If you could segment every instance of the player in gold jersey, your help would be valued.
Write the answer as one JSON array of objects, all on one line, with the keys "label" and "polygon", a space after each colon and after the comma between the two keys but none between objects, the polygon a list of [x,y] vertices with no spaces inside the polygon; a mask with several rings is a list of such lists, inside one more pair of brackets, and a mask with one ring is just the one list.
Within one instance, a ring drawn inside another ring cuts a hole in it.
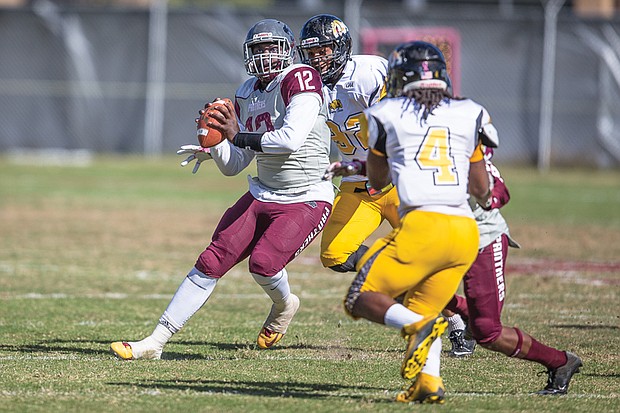
[{"label": "player in gold jersey", "polygon": [[[387,60],[380,56],[362,55],[351,55],[351,37],[345,23],[337,17],[329,14],[322,14],[310,18],[304,25],[300,34],[298,50],[303,63],[309,64],[320,72],[324,84],[323,93],[328,105],[329,124],[333,143],[342,162],[365,162],[368,153],[367,128],[363,111],[384,97]],[[355,271],[357,262],[368,248],[362,243],[386,220],[395,228],[398,224],[398,198],[393,185],[389,184],[384,188],[374,189],[368,185],[368,178],[362,173],[344,177],[341,182],[332,213],[323,233],[321,243],[321,261],[324,266],[338,272]]]},{"label": "player in gold jersey", "polygon": [[[440,373],[441,335],[448,325],[440,313],[456,291],[462,278],[477,256],[478,230],[468,201],[469,195],[485,205],[491,192],[481,148],[481,139],[494,144],[484,131],[484,126],[490,123],[490,116],[482,106],[469,99],[454,99],[452,95],[444,57],[438,47],[425,42],[409,42],[396,48],[389,58],[387,86],[388,98],[365,110],[368,126],[370,151],[366,164],[370,185],[380,188],[392,182],[398,191],[399,201],[400,225],[387,236],[373,244],[358,264],[359,271],[352,283],[345,300],[345,309],[348,314],[399,329],[408,343],[400,375],[410,381],[396,399],[401,402],[445,403],[445,389]],[[358,172],[358,165],[350,163],[331,170],[335,175],[343,175]],[[404,299],[401,305],[394,299],[402,295]]]}]

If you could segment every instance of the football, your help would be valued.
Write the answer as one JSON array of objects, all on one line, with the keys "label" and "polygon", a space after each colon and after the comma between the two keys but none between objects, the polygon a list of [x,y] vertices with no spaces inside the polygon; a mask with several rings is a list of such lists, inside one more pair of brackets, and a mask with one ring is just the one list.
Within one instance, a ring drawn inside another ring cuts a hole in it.
[{"label": "football", "polygon": [[202,114],[198,120],[197,125],[197,136],[200,146],[207,148],[215,146],[223,140],[222,134],[218,131],[208,126],[208,122],[212,120],[210,113],[215,106],[224,105],[228,102],[232,104],[231,99],[223,99],[217,100],[206,110]]}]

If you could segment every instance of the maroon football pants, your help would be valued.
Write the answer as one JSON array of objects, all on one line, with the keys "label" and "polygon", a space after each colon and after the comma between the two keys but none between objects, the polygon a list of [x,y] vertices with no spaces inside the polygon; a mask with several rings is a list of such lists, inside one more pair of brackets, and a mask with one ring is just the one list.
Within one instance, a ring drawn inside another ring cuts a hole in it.
[{"label": "maroon football pants", "polygon": [[460,314],[467,324],[477,342],[482,344],[494,342],[502,332],[501,313],[503,308],[506,291],[506,284],[504,278],[504,272],[508,249],[508,239],[506,235],[502,235],[480,251],[476,260],[463,279],[464,297],[455,295],[446,308],[451,311]]},{"label": "maroon football pants", "polygon": [[249,257],[249,272],[263,276],[273,276],[283,269],[285,265],[302,252],[321,232],[331,212],[332,205],[326,202],[315,201],[289,204],[257,201],[248,191],[230,208],[223,215],[212,237],[212,241],[200,255],[196,263],[196,268],[210,277],[220,278],[236,264]]}]

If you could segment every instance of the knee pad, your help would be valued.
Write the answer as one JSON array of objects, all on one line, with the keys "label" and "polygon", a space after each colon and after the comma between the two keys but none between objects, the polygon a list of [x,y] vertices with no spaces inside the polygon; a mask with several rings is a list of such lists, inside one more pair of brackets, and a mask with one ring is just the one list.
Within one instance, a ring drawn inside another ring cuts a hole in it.
[{"label": "knee pad", "polygon": [[264,254],[259,253],[255,253],[250,256],[248,264],[250,273],[257,274],[267,277],[270,277],[278,273],[279,269],[274,269],[274,262],[268,254]]},{"label": "knee pad", "polygon": [[496,323],[491,320],[478,318],[476,319],[470,319],[468,325],[468,329],[470,329],[473,337],[479,344],[483,346],[492,344],[494,342],[500,337],[502,331],[502,327],[501,323]]},{"label": "knee pad", "polygon": [[215,257],[211,251],[205,250],[198,258],[194,266],[197,270],[206,275],[213,278],[220,278],[224,275],[226,271],[222,268],[220,260]]}]

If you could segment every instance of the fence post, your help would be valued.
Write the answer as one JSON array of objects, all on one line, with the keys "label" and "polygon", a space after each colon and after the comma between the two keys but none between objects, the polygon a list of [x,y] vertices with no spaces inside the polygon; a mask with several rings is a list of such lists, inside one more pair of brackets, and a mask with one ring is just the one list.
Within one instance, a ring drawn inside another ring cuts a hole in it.
[{"label": "fence post", "polygon": [[554,93],[556,50],[557,26],[557,16],[563,5],[566,0],[549,0],[543,3],[545,17],[544,28],[544,35],[542,75],[540,111],[539,138],[538,163],[538,168],[540,172],[547,172],[550,167],[552,119],[553,111],[553,99]]},{"label": "fence post", "polygon": [[349,30],[353,40],[352,49],[352,54],[358,54],[360,50],[359,44],[360,42],[360,27],[361,15],[360,11],[362,7],[363,0],[345,0],[344,9],[344,14],[343,19]]},{"label": "fence post", "polygon": [[147,74],[146,93],[144,139],[144,154],[153,156],[161,154],[163,146],[163,131],[165,88],[166,58],[167,30],[167,15],[168,11],[167,0],[153,0],[149,9],[149,30],[147,64]]}]

